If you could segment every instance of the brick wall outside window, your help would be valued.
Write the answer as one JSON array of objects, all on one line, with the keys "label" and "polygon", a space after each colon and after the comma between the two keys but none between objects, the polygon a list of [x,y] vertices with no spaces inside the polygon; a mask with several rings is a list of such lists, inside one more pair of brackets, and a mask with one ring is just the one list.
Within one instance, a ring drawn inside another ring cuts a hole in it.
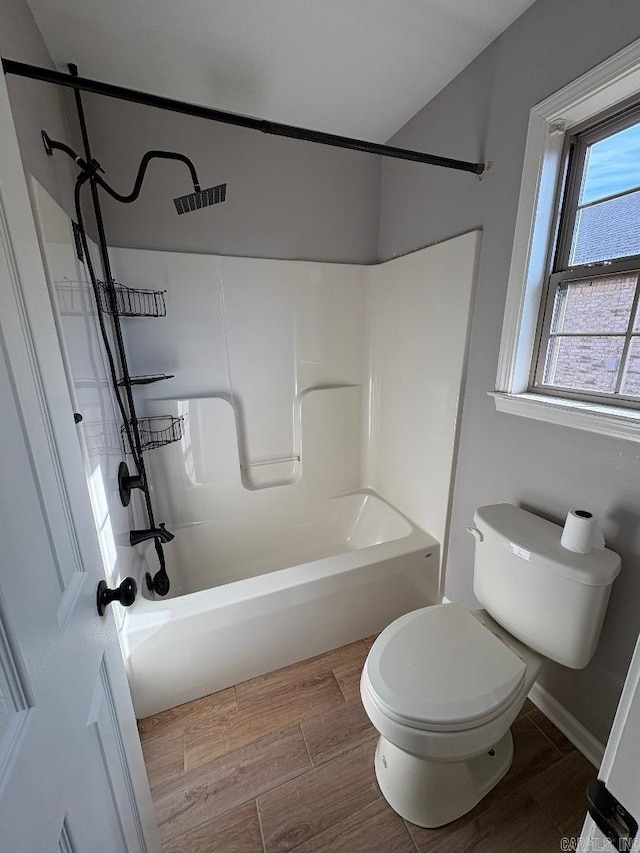
[{"label": "brick wall outside window", "polygon": [[[570,283],[562,285],[557,294],[552,331],[578,333],[571,337],[558,336],[551,339],[545,367],[545,383],[578,390],[609,392],[615,391],[629,318],[632,306],[636,284],[636,275],[627,275],[605,280]],[[640,396],[640,341],[633,340],[630,347],[621,393]],[[579,333],[600,333],[596,336],[582,337]],[[636,327],[640,332],[640,323],[636,322]]]}]

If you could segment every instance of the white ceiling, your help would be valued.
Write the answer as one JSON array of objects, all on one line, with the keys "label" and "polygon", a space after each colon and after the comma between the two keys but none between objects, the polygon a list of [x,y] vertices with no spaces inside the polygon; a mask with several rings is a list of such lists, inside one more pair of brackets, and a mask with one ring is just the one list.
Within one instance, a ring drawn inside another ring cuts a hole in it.
[{"label": "white ceiling", "polygon": [[84,76],[262,118],[377,141],[385,141],[440,90],[534,1],[530,0],[181,0],[28,0],[55,62],[66,70],[67,62],[76,62]]}]

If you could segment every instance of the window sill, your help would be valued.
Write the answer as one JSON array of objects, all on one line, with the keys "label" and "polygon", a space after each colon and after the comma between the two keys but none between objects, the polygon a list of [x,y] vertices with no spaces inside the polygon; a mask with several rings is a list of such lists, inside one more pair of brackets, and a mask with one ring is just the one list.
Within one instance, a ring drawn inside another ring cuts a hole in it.
[{"label": "window sill", "polygon": [[529,393],[511,394],[500,392],[488,392],[493,397],[497,410],[511,414],[633,441],[640,441],[640,410],[622,408],[557,398]]}]

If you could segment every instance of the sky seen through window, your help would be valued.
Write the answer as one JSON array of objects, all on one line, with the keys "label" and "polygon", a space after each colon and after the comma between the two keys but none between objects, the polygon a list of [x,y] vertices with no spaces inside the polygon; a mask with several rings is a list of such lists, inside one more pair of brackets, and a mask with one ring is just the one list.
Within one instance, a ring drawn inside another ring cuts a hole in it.
[{"label": "sky seen through window", "polygon": [[611,195],[640,187],[640,122],[591,145],[588,150],[582,184],[580,202],[581,206]]}]

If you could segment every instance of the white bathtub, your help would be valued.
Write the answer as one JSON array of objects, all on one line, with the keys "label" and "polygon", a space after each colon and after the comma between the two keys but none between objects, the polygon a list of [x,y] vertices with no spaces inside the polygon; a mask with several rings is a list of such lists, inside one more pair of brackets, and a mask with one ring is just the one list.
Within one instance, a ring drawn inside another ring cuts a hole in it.
[{"label": "white bathtub", "polygon": [[[124,631],[125,655],[136,714],[140,718],[208,694],[263,673],[312,656],[379,631],[397,616],[433,602],[439,561],[439,543],[374,494],[361,492],[316,503],[277,509],[270,502],[258,503],[255,512],[175,528],[176,539],[164,548],[172,588],[167,598],[152,600],[141,595],[127,613]],[[151,572],[158,570],[152,544],[147,551]]]}]

